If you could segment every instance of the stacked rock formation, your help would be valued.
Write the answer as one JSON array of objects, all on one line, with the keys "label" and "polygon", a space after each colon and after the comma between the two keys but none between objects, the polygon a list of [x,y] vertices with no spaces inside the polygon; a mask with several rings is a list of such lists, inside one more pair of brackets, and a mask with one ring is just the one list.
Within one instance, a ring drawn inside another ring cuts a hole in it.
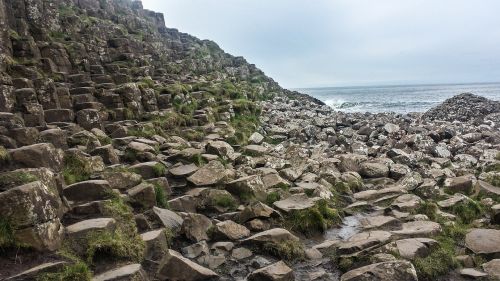
[{"label": "stacked rock formation", "polygon": [[499,113],[493,102],[467,97],[462,105],[482,114],[460,119],[459,108],[453,122],[435,113],[405,115],[337,113],[311,97],[285,90],[246,60],[226,54],[213,42],[198,39],[165,27],[163,15],[143,9],[140,1],[120,0],[0,0],[0,261],[0,280],[396,280],[480,278],[498,278],[500,183],[499,125],[492,116]]}]

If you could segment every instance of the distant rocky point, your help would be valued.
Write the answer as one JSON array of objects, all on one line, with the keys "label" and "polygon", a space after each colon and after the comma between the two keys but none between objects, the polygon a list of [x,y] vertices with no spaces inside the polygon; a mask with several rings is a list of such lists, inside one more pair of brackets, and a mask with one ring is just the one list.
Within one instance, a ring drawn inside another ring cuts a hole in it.
[{"label": "distant rocky point", "polygon": [[498,113],[500,113],[500,102],[487,99],[487,98],[471,94],[472,93],[464,93],[448,99],[438,106],[428,111],[424,115],[424,117],[433,120],[456,121],[460,121],[464,122],[479,119],[483,120],[487,116],[493,114],[498,120]]}]

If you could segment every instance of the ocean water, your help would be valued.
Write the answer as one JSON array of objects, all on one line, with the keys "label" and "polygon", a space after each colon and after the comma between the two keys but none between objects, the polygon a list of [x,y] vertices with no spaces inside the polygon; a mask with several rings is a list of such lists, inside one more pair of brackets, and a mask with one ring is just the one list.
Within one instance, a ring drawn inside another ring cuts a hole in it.
[{"label": "ocean water", "polygon": [[321,100],[336,110],[347,112],[370,112],[374,113],[385,112],[407,113],[410,112],[424,112],[433,107],[438,105],[445,100],[459,94],[468,92],[494,100],[500,100],[500,83],[491,83],[487,84],[419,85],[398,86],[348,87],[335,87],[317,88],[295,89],[298,91],[312,96]]}]

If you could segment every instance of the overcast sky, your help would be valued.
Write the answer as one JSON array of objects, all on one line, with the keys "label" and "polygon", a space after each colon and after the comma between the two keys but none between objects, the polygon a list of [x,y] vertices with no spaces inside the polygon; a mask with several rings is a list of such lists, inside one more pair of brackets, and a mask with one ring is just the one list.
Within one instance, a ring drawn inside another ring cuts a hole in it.
[{"label": "overcast sky", "polygon": [[227,52],[239,56],[243,56],[285,87],[291,88],[333,86],[379,85],[432,83],[500,82],[500,0],[288,0],[142,0],[145,8],[165,13],[166,25],[202,38],[215,41]]}]

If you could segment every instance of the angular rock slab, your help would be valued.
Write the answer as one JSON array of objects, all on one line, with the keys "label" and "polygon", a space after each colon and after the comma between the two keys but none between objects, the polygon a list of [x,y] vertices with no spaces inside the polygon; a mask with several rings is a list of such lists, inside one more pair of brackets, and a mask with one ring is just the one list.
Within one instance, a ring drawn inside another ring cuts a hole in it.
[{"label": "angular rock slab", "polygon": [[493,254],[500,253],[500,230],[490,229],[473,229],[467,233],[465,239],[466,247],[472,251],[476,254]]},{"label": "angular rock slab", "polygon": [[494,259],[484,264],[482,264],[482,266],[483,270],[487,273],[490,278],[494,280],[500,280],[500,259]]},{"label": "angular rock slab", "polygon": [[392,234],[398,237],[406,238],[421,237],[430,237],[442,231],[440,224],[435,222],[429,221],[411,221],[413,222],[402,223],[402,230],[391,231]]},{"label": "angular rock slab", "polygon": [[5,279],[7,281],[13,281],[32,280],[36,280],[36,277],[43,273],[52,272],[56,272],[64,267],[67,263],[66,261],[59,261],[57,262],[52,262],[44,263],[29,269],[9,278]]},{"label": "angular rock slab", "polygon": [[140,235],[142,240],[144,241],[146,246],[144,258],[148,260],[156,261],[161,259],[168,248],[168,243],[165,234],[165,229],[158,229],[160,230],[155,230],[144,233]]},{"label": "angular rock slab", "polygon": [[438,242],[436,240],[427,238],[411,238],[407,239],[403,239],[395,241],[383,247],[391,252],[393,251],[399,254],[403,258],[410,260],[419,257],[426,257],[431,253],[432,249],[438,246]]},{"label": "angular rock slab", "polygon": [[158,272],[157,276],[162,280],[183,281],[207,281],[218,280],[219,278],[218,274],[209,269],[199,265],[185,258],[179,253],[173,250],[168,250],[167,254],[161,262]]},{"label": "angular rock slab", "polygon": [[132,264],[108,271],[94,277],[91,281],[120,281],[125,280],[144,281],[148,281],[150,280],[140,264]]},{"label": "angular rock slab", "polygon": [[254,271],[247,278],[248,281],[290,281],[295,280],[293,270],[289,267],[282,261],[278,262],[270,265]]},{"label": "angular rock slab", "polygon": [[60,171],[63,165],[63,161],[64,153],[60,150],[55,148],[52,144],[48,143],[41,143],[14,149],[10,151],[10,156],[12,161],[26,168],[35,168],[44,167],[49,168],[55,171]]},{"label": "angular rock slab", "polygon": [[401,222],[395,218],[390,216],[375,216],[371,217],[364,217],[360,219],[361,226],[365,229],[372,229],[389,228],[399,226],[401,225]]},{"label": "angular rock slab", "polygon": [[[309,198],[306,194],[302,193],[300,194],[295,194],[283,200],[277,201],[273,204],[276,208],[283,211],[287,213],[291,212],[295,210],[301,210],[308,209],[314,207],[317,200],[313,198]],[[321,198],[316,198],[319,199]]]},{"label": "angular rock slab", "polygon": [[76,183],[68,186],[63,190],[63,195],[70,201],[94,201],[106,199],[110,199],[112,190],[107,180],[90,180]]},{"label": "angular rock slab", "polygon": [[382,262],[361,267],[347,272],[341,276],[341,281],[387,281],[391,280],[398,281],[418,281],[417,273],[414,267],[411,263],[407,261],[398,260],[396,261]]},{"label": "angular rock slab", "polygon": [[273,243],[278,243],[291,240],[294,241],[300,241],[300,239],[288,231],[288,230],[280,228],[275,228],[269,230],[258,233],[250,237],[243,240],[242,241],[242,242],[247,243],[253,243],[262,244],[270,242]]},{"label": "angular rock slab", "polygon": [[209,186],[217,184],[223,182],[227,175],[223,164],[218,161],[212,161],[199,169],[193,174],[186,179],[196,186]]}]

